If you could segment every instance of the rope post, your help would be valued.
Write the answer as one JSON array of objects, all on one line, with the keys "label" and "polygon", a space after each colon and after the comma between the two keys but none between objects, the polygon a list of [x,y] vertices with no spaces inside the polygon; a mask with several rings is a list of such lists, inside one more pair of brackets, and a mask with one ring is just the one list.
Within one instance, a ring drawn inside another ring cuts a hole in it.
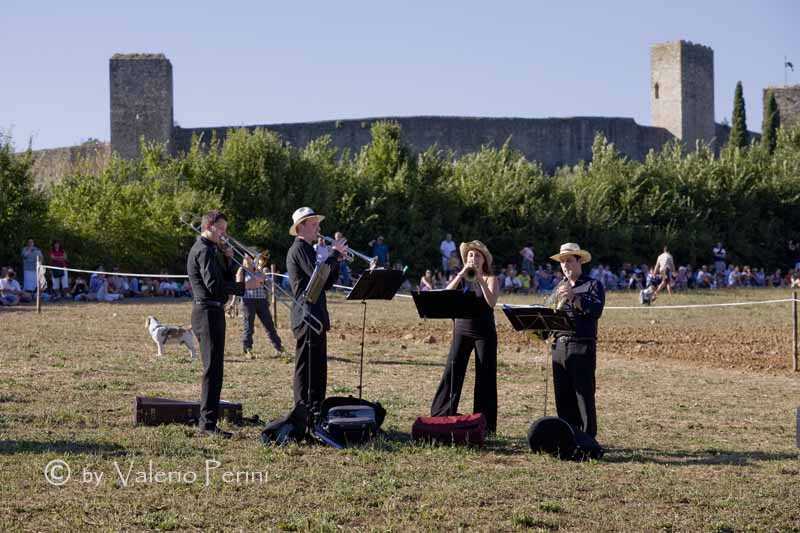
[{"label": "rope post", "polygon": [[792,291],[792,312],[793,334],[793,371],[798,372],[798,318],[797,309],[798,295],[797,291]]},{"label": "rope post", "polygon": [[39,278],[41,273],[41,257],[37,256],[36,279],[36,304],[37,314],[41,314],[41,286]]},{"label": "rope post", "polygon": [[272,263],[270,267],[271,273],[271,279],[273,286],[271,293],[272,312],[274,324],[276,328],[278,327],[277,304],[277,300],[276,291],[274,285],[276,282],[276,265]]}]

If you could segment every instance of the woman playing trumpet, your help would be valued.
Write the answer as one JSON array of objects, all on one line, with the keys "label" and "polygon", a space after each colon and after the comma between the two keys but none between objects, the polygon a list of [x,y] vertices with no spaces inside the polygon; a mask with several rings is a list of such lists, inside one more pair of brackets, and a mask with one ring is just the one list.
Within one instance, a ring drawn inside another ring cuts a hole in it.
[{"label": "woman playing trumpet", "polygon": [[497,347],[497,336],[493,310],[499,294],[499,283],[492,271],[492,256],[488,249],[482,242],[475,240],[468,243],[461,243],[459,251],[465,265],[448,284],[447,289],[461,289],[483,300],[486,305],[480,316],[472,319],[455,319],[453,337],[446,365],[432,404],[431,411],[432,416],[456,415],[470,354],[476,350],[476,373],[473,411],[483,413],[487,422],[487,429],[491,432],[496,431],[497,409],[496,363]]}]

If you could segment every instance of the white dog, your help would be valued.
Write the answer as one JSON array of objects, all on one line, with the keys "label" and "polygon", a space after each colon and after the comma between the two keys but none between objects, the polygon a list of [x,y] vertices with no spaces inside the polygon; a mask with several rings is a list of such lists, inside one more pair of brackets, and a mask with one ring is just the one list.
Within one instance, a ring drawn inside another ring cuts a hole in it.
[{"label": "white dog", "polygon": [[168,343],[175,342],[186,345],[190,352],[192,360],[196,358],[194,339],[191,326],[185,327],[172,326],[162,325],[154,316],[148,316],[146,320],[146,326],[150,335],[155,343],[157,344],[158,350],[157,356],[163,356],[163,346]]}]

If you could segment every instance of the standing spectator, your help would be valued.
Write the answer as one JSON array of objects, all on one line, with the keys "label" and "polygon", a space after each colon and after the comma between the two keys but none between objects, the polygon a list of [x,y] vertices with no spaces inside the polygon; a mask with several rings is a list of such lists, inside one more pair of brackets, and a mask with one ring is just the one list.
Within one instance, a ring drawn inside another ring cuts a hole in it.
[{"label": "standing spectator", "polygon": [[675,272],[675,268],[673,256],[668,252],[668,248],[665,244],[662,252],[658,257],[654,270],[656,278],[660,278],[661,280],[655,290],[656,295],[665,287],[666,287],[670,296],[672,295],[672,289],[671,285],[672,279],[672,273]]},{"label": "standing spectator", "polygon": [[434,280],[432,271],[428,269],[422,277],[421,277],[419,285],[419,291],[422,292],[434,290],[434,286],[435,282]]},{"label": "standing spectator", "polygon": [[445,239],[441,241],[440,245],[440,249],[442,265],[442,272],[449,272],[449,262],[450,258],[457,248],[455,243],[452,239],[452,235],[449,233],[447,233]]},{"label": "standing spectator", "polygon": [[[349,254],[345,256],[345,260],[340,263],[340,274],[342,285],[349,287],[351,286],[351,264],[354,259],[353,255]],[[343,233],[337,230],[334,235],[334,240],[340,240],[344,239]]]},{"label": "standing spectator", "polygon": [[718,242],[716,247],[713,248],[712,251],[714,258],[714,267],[716,273],[721,273],[725,271],[726,257],[727,253],[721,242]]},{"label": "standing spectator", "polygon": [[28,239],[26,244],[21,253],[23,261],[23,290],[31,292],[36,291],[38,284],[38,280],[36,268],[37,266],[37,257],[43,264],[43,255],[40,249],[34,245],[34,239]]},{"label": "standing spectator", "polygon": [[8,268],[4,277],[0,281],[0,296],[3,300],[5,305],[17,305],[20,301],[25,302],[29,302],[33,299],[30,294],[22,290],[16,278],[16,273],[12,268]]},{"label": "standing spectator", "polygon": [[316,254],[316,260],[317,264],[325,262],[329,255],[330,251],[328,246],[327,246],[323,237],[319,236],[316,243],[314,247]]},{"label": "standing spectator", "polygon": [[523,257],[521,271],[526,272],[531,276],[535,273],[534,262],[534,252],[532,243],[528,242],[520,251],[519,254]]},{"label": "standing spectator", "polygon": [[378,236],[376,240],[370,241],[368,245],[372,246],[372,255],[378,258],[378,266],[389,268],[390,258],[388,245],[385,244],[383,236]]},{"label": "standing spectator", "polygon": [[455,276],[461,269],[461,262],[460,257],[457,251],[454,251],[451,255],[448,261],[448,268],[445,272],[448,280],[449,280],[451,276]]},{"label": "standing spectator", "polygon": [[800,243],[794,241],[790,239],[788,243],[790,262],[793,266],[794,270],[800,270]]},{"label": "standing spectator", "polygon": [[[68,297],[69,289],[69,283],[68,272],[65,270],[51,269],[52,285],[54,299],[58,299],[59,296]],[[50,256],[50,261],[52,266],[62,269],[67,268],[68,264],[67,255],[60,241],[54,240],[51,247]]]},{"label": "standing spectator", "polygon": [[[243,353],[253,358],[253,335],[255,327],[255,317],[259,319],[266,332],[277,355],[284,354],[282,342],[277,332],[270,312],[267,291],[263,286],[250,289],[246,289],[241,299],[241,309],[243,321],[243,330],[242,335]],[[239,268],[236,275],[236,282],[248,284],[253,277],[243,269]],[[262,255],[259,259],[257,271],[261,271],[266,268],[268,257]],[[252,272],[254,265],[251,256],[245,256],[243,265]]]}]

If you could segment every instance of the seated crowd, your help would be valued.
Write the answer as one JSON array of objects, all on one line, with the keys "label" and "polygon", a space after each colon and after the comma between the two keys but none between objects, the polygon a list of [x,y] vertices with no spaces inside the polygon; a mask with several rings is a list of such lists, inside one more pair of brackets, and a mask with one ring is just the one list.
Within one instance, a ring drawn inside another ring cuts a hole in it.
[{"label": "seated crowd", "polygon": [[[188,280],[164,277],[160,278],[150,277],[129,277],[118,273],[119,269],[115,267],[110,275],[104,273],[104,268],[101,264],[97,269],[98,273],[94,273],[88,276],[76,275],[73,280],[69,280],[68,272],[48,269],[49,275],[40,275],[38,281],[42,289],[41,294],[42,301],[57,301],[63,299],[78,301],[104,301],[109,302],[132,297],[191,297],[191,286]],[[16,272],[13,267],[1,267],[0,272],[0,306],[9,306],[31,302],[35,299],[35,290],[23,290],[16,278]]]}]

